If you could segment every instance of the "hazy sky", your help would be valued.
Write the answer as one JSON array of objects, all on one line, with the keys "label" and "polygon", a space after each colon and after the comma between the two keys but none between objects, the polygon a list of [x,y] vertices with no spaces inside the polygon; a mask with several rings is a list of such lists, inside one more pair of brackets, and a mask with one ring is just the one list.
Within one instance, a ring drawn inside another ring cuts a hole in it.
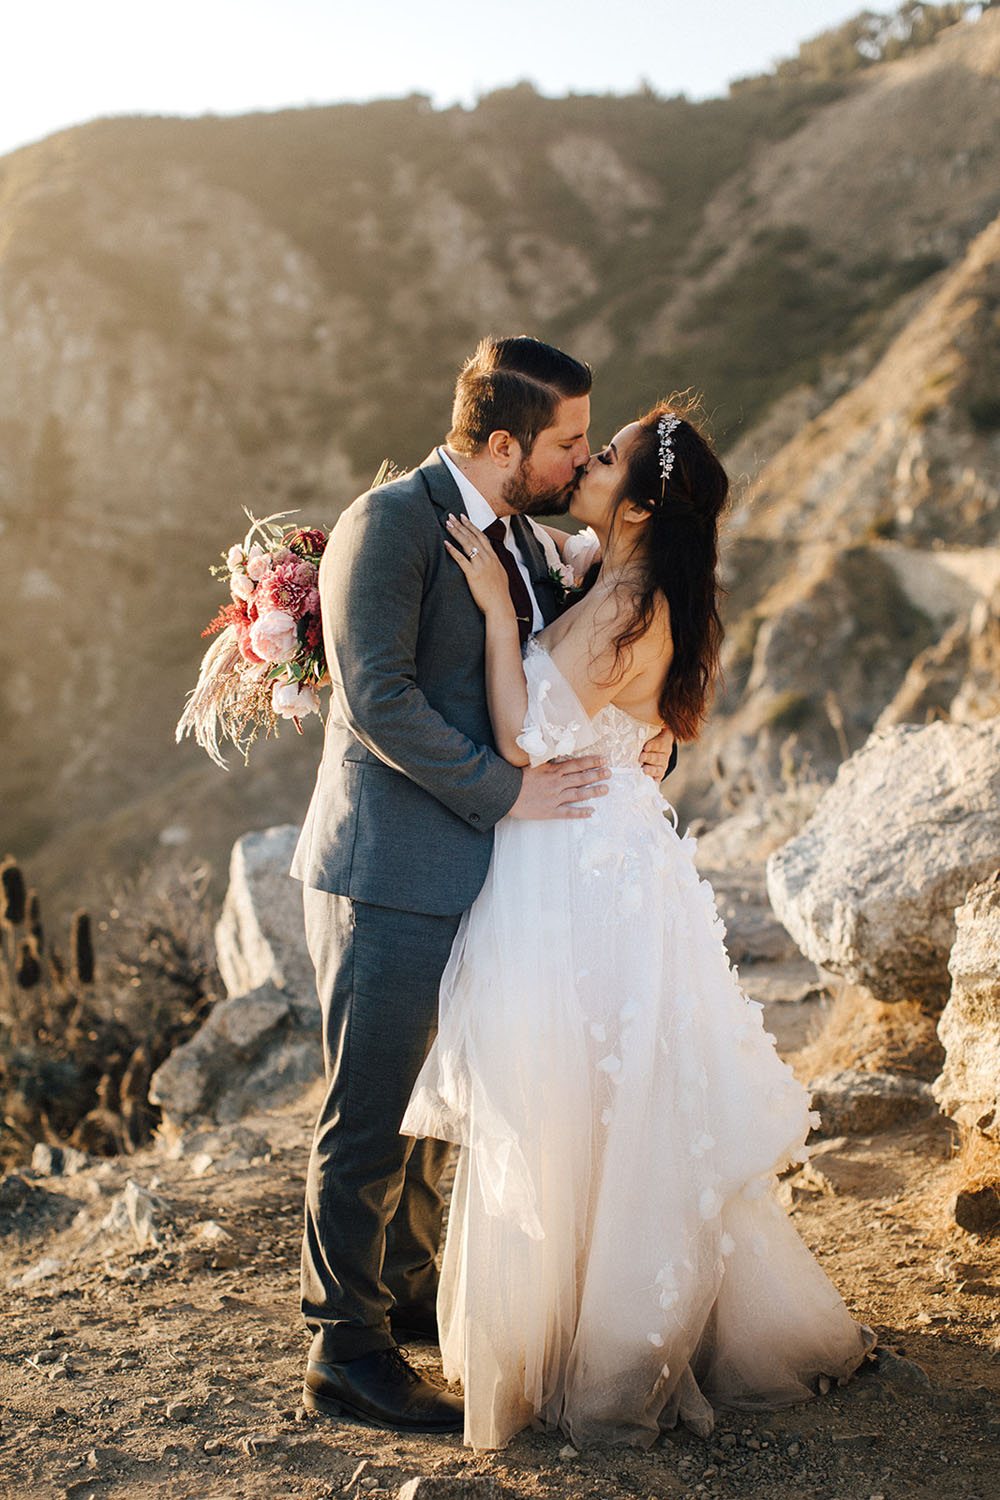
[{"label": "hazy sky", "polygon": [[631,91],[644,78],[663,94],[685,93],[694,98],[723,94],[731,78],[765,70],[774,60],[793,54],[799,42],[865,9],[864,0],[562,0],[238,0],[2,0],[4,79],[0,92],[0,154],[63,127],[106,114],[235,112],[424,92],[440,103],[473,102],[478,94],[527,78],[545,93]]}]

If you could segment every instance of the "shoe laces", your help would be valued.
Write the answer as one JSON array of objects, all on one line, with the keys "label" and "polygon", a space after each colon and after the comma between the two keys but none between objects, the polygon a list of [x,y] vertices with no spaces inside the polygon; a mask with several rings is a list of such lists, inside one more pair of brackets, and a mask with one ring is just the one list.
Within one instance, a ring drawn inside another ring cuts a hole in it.
[{"label": "shoe laces", "polygon": [[392,1346],[386,1352],[386,1359],[387,1371],[398,1385],[420,1383],[421,1378],[408,1361],[408,1350],[399,1346]]}]

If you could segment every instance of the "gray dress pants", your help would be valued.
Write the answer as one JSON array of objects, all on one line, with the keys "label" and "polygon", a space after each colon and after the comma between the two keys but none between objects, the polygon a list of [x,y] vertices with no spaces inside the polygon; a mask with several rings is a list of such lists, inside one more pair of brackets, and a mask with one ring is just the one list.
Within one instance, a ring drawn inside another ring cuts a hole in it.
[{"label": "gray dress pants", "polygon": [[306,939],[315,968],[322,1015],[327,1092],[315,1128],[308,1170],[302,1265],[302,1309],[315,1340],[312,1357],[340,1363],[393,1344],[386,1316],[391,1306],[433,1308],[437,1289],[436,1257],[444,1208],[437,1186],[450,1149],[446,1143],[402,1137],[398,1129],[414,1082],[436,1033],[439,984],[460,918],[392,910],[304,887]]}]

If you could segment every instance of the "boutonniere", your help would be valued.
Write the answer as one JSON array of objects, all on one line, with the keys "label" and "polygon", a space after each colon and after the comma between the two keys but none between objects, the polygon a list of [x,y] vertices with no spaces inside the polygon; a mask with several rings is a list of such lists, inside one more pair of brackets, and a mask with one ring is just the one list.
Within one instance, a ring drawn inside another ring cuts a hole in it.
[{"label": "boutonniere", "polygon": [[560,563],[549,566],[549,575],[558,589],[563,600],[579,593],[581,586],[577,581],[576,575],[572,566],[566,563]]}]

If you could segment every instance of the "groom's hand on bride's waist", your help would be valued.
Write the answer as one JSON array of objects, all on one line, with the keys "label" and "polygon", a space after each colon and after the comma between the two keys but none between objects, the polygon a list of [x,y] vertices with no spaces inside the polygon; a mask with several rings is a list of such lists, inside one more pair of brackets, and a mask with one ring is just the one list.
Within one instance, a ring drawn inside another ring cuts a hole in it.
[{"label": "groom's hand on bride's waist", "polygon": [[511,817],[530,820],[558,818],[585,818],[591,816],[593,809],[587,804],[592,799],[606,795],[610,772],[605,762],[597,756],[581,756],[566,761],[552,762],[524,769],[521,790],[509,813]]}]

